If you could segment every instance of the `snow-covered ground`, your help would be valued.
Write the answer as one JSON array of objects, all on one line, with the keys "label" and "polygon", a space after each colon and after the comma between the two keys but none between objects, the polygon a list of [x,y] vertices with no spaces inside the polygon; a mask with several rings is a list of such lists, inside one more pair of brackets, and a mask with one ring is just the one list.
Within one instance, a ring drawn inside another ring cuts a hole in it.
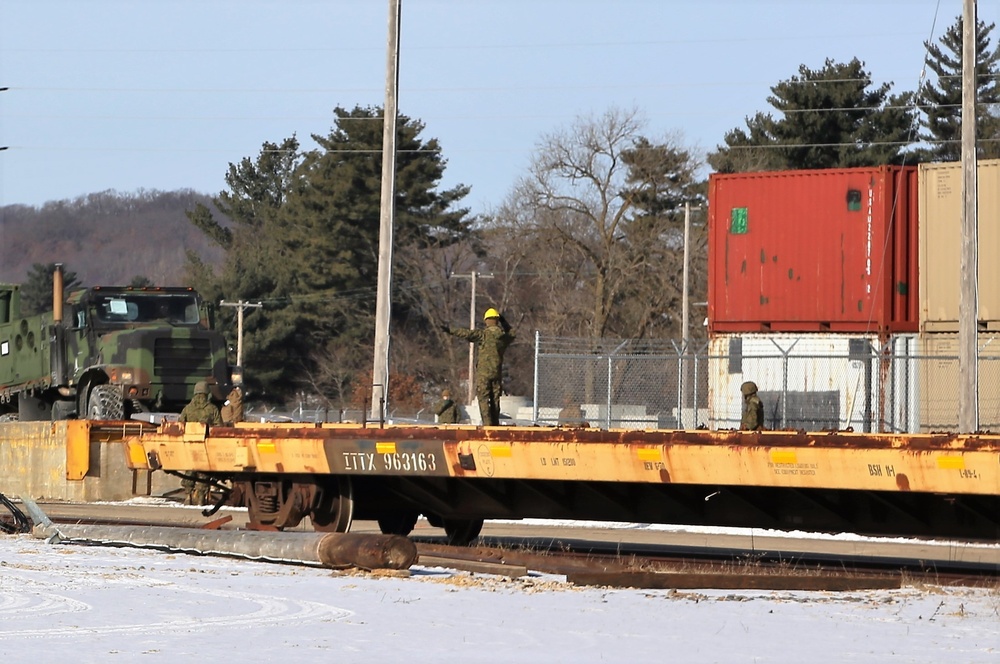
[{"label": "snow-covered ground", "polygon": [[148,550],[49,544],[29,536],[0,536],[0,663],[176,661],[187,655],[228,662],[693,662],[1000,662],[1000,586],[989,589],[906,587],[900,590],[841,593],[617,590],[571,587],[560,576],[538,575],[516,580],[416,566],[407,574],[352,573],[233,559],[168,554]]}]

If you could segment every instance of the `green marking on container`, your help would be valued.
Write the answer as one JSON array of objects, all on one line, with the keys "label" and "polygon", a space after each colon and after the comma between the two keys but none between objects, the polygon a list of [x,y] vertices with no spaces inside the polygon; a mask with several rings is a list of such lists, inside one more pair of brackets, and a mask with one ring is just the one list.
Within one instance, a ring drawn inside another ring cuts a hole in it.
[{"label": "green marking on container", "polygon": [[730,234],[746,234],[748,231],[748,209],[744,207],[742,208],[732,208],[731,213],[731,219]]},{"label": "green marking on container", "polygon": [[847,195],[847,211],[861,211],[862,207],[862,193],[858,190],[848,190]]}]

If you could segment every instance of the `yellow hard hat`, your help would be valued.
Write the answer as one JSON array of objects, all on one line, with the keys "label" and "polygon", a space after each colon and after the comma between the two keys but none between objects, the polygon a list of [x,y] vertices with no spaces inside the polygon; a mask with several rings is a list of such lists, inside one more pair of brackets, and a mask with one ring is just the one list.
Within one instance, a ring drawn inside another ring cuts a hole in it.
[{"label": "yellow hard hat", "polygon": [[494,308],[488,308],[485,312],[484,317],[484,321],[492,318],[499,318],[500,316],[499,312]]}]

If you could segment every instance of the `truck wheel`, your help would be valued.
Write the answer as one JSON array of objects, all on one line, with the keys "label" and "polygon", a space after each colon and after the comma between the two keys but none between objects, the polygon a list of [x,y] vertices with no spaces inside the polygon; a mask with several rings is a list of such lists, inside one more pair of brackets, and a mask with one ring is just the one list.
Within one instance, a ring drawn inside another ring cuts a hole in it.
[{"label": "truck wheel", "polygon": [[52,403],[51,420],[56,421],[72,419],[76,413],[76,406],[75,401],[65,400],[59,400]]},{"label": "truck wheel", "polygon": [[123,398],[120,389],[111,385],[96,385],[91,391],[88,403],[87,414],[87,419],[94,420],[123,420],[125,415]]}]

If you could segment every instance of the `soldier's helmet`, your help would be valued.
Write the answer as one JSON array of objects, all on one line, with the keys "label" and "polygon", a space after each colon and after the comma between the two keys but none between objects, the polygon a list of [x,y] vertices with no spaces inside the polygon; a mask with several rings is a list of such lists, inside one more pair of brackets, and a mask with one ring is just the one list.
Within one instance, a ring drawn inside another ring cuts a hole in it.
[{"label": "soldier's helmet", "polygon": [[194,394],[205,394],[205,395],[209,394],[208,386],[206,381],[198,381],[195,385],[194,390]]},{"label": "soldier's helmet", "polygon": [[448,399],[451,395],[449,390],[447,389],[446,389],[442,391],[442,396],[444,399]]},{"label": "soldier's helmet", "polygon": [[758,389],[755,383],[751,381],[745,381],[741,386],[741,391],[744,396],[748,396],[757,393]]}]

